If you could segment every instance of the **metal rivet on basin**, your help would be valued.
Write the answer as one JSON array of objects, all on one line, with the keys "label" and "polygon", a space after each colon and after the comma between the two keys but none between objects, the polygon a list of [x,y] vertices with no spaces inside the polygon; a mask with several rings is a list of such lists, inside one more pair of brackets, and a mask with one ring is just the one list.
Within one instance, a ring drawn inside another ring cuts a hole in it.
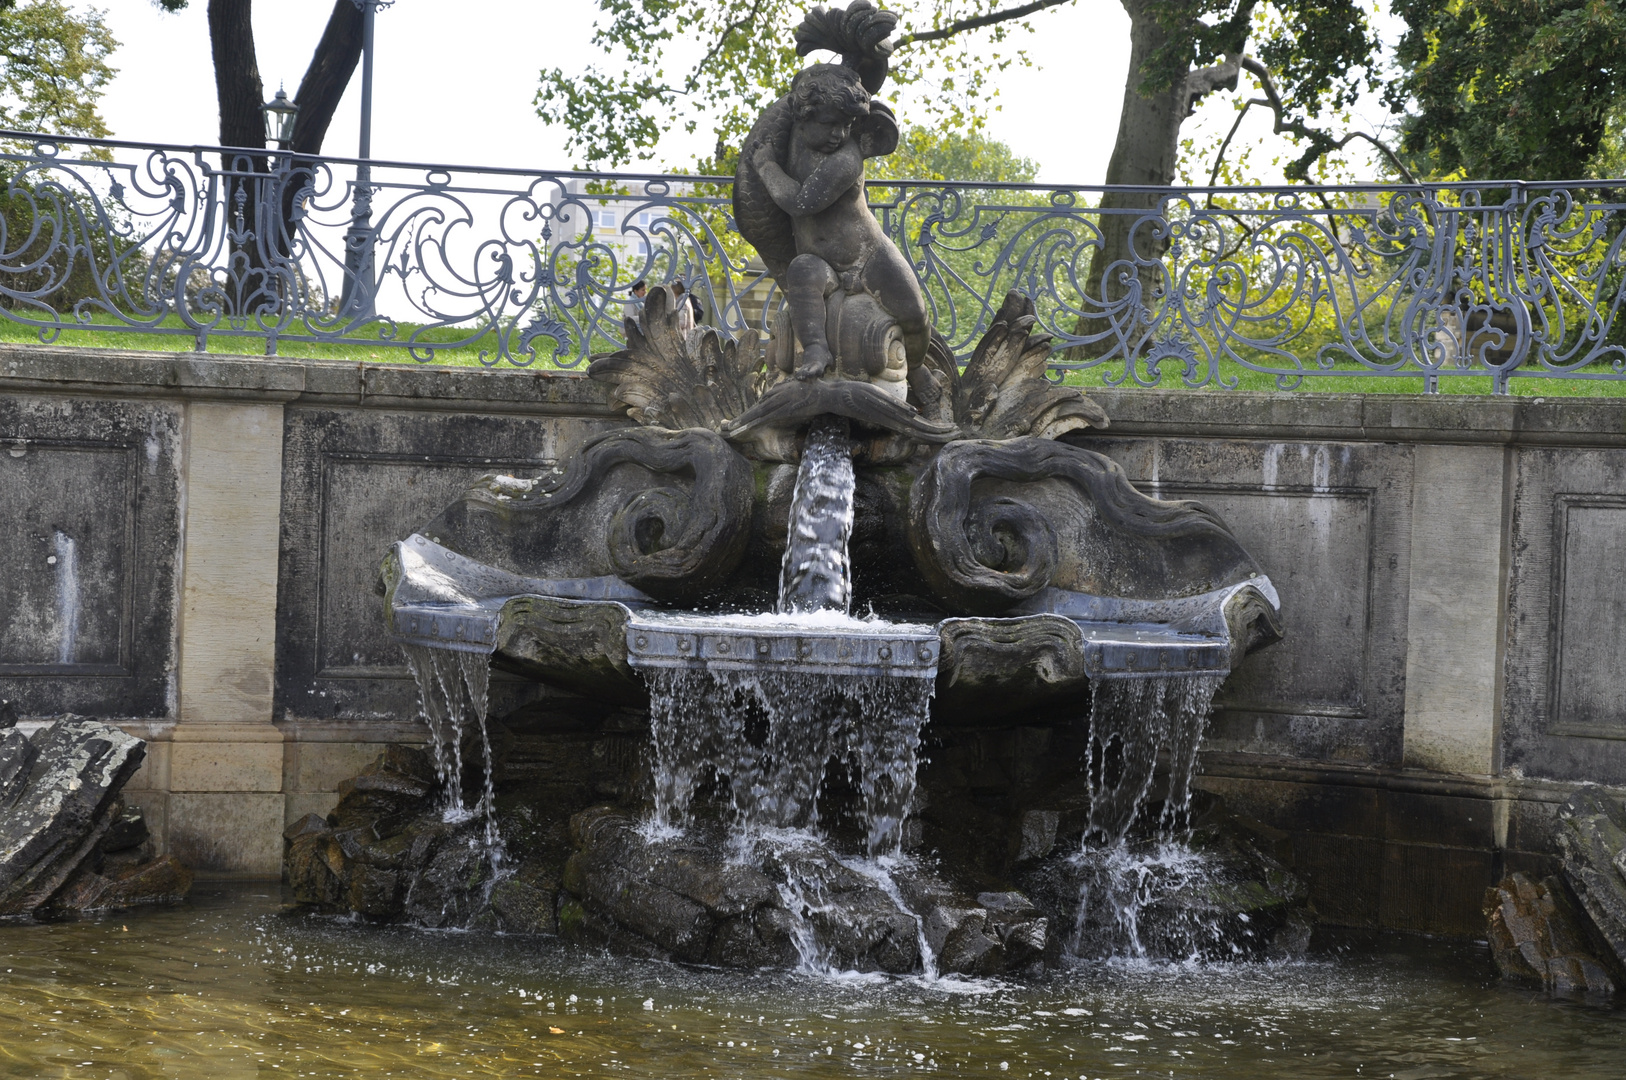
[{"label": "metal rivet on basin", "polygon": [[1136,664],[1136,654],[1132,652],[1127,653],[1125,662],[1127,667],[1133,668]]},{"label": "metal rivet on basin", "polygon": [[887,646],[881,646],[878,651],[878,655],[883,659],[887,659],[891,657],[891,649]]},{"label": "metal rivet on basin", "polygon": [[1199,658],[1198,650],[1188,650],[1187,657],[1188,666],[1194,667],[1198,666]]},{"label": "metal rivet on basin", "polygon": [[919,658],[923,661],[930,661],[933,655],[931,650],[928,648],[921,648],[919,651]]},{"label": "metal rivet on basin", "polygon": [[686,639],[681,639],[678,644],[679,650],[686,652],[691,650],[691,642]]},{"label": "metal rivet on basin", "polygon": [[767,655],[770,650],[769,646],[765,643],[760,643],[757,647],[757,651],[759,655]]},{"label": "metal rivet on basin", "polygon": [[648,642],[647,636],[640,635],[635,638],[635,648],[647,648]]},{"label": "metal rivet on basin", "polygon": [[730,646],[728,640],[720,640],[717,644],[716,648],[719,653],[727,654],[730,650]]}]

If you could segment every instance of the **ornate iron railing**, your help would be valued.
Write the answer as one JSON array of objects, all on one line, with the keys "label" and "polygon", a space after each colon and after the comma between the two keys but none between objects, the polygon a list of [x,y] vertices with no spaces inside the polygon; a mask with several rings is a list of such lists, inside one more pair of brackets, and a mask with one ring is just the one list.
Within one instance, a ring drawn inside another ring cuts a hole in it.
[{"label": "ornate iron railing", "polygon": [[[731,225],[729,178],[556,172],[371,161],[370,216],[356,216],[355,159],[0,133],[0,311],[50,343],[67,330],[183,335],[203,350],[211,339],[237,338],[272,355],[287,341],[391,347],[418,360],[578,366],[589,354],[618,346],[634,280],[683,281],[702,301],[706,320],[728,329],[771,328],[780,298]],[[1285,390],[1324,376],[1412,377],[1434,392],[1446,377],[1477,376],[1503,394],[1512,378],[1626,379],[1621,192],[1599,184],[1493,183],[1325,188],[1114,189],[1010,184],[871,181],[869,203],[922,280],[935,326],[964,359],[1011,287],[1035,297],[1043,326],[1057,338],[1056,372],[1092,369],[1109,385],[1237,386],[1248,371]]]}]

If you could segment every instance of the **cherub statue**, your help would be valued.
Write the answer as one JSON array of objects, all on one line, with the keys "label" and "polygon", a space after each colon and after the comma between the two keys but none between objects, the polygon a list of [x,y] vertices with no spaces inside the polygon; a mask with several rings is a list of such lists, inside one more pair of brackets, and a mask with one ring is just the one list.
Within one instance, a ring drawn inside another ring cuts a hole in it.
[{"label": "cherub statue", "polygon": [[794,362],[790,342],[781,342],[775,360],[802,380],[816,380],[834,370],[845,377],[885,383],[902,399],[905,376],[925,359],[929,337],[924,298],[914,273],[867,207],[864,184],[864,159],[892,153],[900,137],[895,118],[887,106],[871,97],[885,81],[896,14],[878,9],[868,0],[855,0],[844,10],[815,7],[796,31],[799,54],[825,48],[842,54],[841,64],[814,64],[795,75],[790,92],[764,111],[748,138],[736,176],[733,207],[740,232],[755,247],[785,296],[800,358]]}]

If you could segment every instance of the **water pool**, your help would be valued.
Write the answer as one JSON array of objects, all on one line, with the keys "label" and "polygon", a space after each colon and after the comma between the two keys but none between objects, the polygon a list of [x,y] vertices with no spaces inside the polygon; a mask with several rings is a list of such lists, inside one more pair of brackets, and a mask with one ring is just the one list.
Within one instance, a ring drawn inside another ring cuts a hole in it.
[{"label": "water pool", "polygon": [[1626,1011],[1543,999],[1496,983],[1484,946],[1389,934],[1322,935],[1308,961],[1279,965],[1155,966],[1105,962],[1056,973],[1030,984],[942,982],[692,970],[661,963],[584,955],[552,940],[419,931],[286,914],[277,887],[205,884],[187,906],[70,923],[0,925],[0,1075],[22,1077],[186,1078],[293,1077],[912,1077],[1083,1078],[1447,1077],[1612,1078],[1626,1076]]}]

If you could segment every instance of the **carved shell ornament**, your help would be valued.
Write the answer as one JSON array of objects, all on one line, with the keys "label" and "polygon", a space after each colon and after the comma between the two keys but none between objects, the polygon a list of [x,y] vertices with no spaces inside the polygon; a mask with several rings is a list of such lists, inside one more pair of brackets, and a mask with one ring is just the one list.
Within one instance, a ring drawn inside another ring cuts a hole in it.
[{"label": "carved shell ornament", "polygon": [[909,373],[907,400],[901,401],[855,380],[803,381],[781,372],[768,372],[758,333],[748,329],[737,338],[706,325],[685,332],[680,326],[676,296],[665,286],[650,290],[638,318],[626,320],[627,348],[593,357],[588,376],[613,385],[612,400],[640,425],[675,430],[701,428],[720,433],[750,453],[764,427],[804,425],[815,416],[834,413],[920,444],[942,444],[957,439],[1007,440],[1027,436],[1054,439],[1071,430],[1108,427],[1106,412],[1079,388],[1053,383],[1046,377],[1052,338],[1039,329],[1033,300],[1014,290],[1008,294],[962,372],[940,336],[933,334],[925,362]]}]

